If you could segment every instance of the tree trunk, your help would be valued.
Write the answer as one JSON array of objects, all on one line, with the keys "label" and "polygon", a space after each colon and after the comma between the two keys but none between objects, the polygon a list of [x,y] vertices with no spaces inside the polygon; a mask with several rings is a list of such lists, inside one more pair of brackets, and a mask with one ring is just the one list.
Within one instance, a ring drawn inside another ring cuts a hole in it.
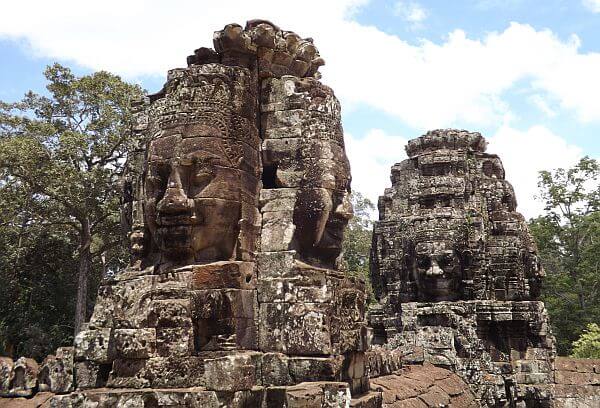
[{"label": "tree trunk", "polygon": [[82,223],[82,228],[80,242],[77,293],[74,330],[74,334],[77,335],[86,319],[87,305],[87,296],[89,272],[91,265],[91,254],[90,250],[91,240],[91,236],[89,220],[85,219]]},{"label": "tree trunk", "polygon": [[579,305],[582,311],[584,312],[586,311],[585,292],[586,292],[584,288],[583,283],[580,281],[578,284],[578,297]]}]

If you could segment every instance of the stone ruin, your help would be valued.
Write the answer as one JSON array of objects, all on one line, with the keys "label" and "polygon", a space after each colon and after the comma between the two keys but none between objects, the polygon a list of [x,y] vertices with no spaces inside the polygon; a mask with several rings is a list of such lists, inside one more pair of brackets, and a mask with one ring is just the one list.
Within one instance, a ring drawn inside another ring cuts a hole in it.
[{"label": "stone ruin", "polygon": [[[428,362],[456,373],[469,385],[483,406],[560,406],[562,396],[572,404],[573,389],[567,392],[554,386],[556,351],[544,304],[539,300],[541,281],[544,275],[537,253],[537,249],[523,216],[517,212],[515,195],[497,155],[486,153],[486,140],[478,133],[448,129],[431,131],[409,142],[406,148],[408,159],[392,167],[391,177],[392,185],[379,200],[379,221],[375,223],[371,259],[371,277],[378,304],[371,308],[370,322],[374,332],[373,343],[401,352],[405,363],[416,364]],[[599,389],[595,388],[596,396],[589,401],[600,403]],[[598,384],[599,376],[592,383]]]},{"label": "stone ruin", "polygon": [[[188,58],[188,68],[170,70],[164,88],[137,106],[136,129],[149,142],[131,162],[124,203],[125,222],[131,225],[132,265],[102,286],[89,326],[76,337],[74,360],[78,393],[55,399],[59,406],[108,397],[82,391],[104,387],[111,389],[182,389],[163,393],[173,400],[194,402],[198,406],[259,406],[263,400],[284,401],[303,391],[314,399],[336,401],[350,394],[369,391],[363,360],[367,344],[364,283],[346,276],[337,269],[343,232],[352,211],[349,201],[350,175],[340,120],[340,106],[331,89],[319,83],[317,69],[323,62],[312,42],[264,21],[252,21],[244,28],[230,24],[214,35],[215,50],[201,48]],[[150,398],[138,390],[126,398]],[[308,389],[288,387],[309,381]],[[192,390],[188,387],[204,387],[204,391]]]},{"label": "stone ruin", "polygon": [[0,397],[0,406],[83,407],[338,407],[541,406],[599,402],[600,364],[557,359],[543,303],[537,301],[542,275],[534,245],[498,158],[485,152],[485,140],[477,133],[438,130],[408,143],[409,159],[392,168],[392,186],[379,201],[380,221],[375,225],[371,273],[378,303],[370,308],[367,326],[365,284],[339,268],[343,233],[352,212],[350,201],[350,166],[345,153],[339,103],[332,90],[320,82],[319,67],[324,63],[311,39],[303,39],[266,21],[253,19],[243,28],[232,23],[214,34],[214,49],[200,48],[187,58],[188,67],[170,70],[163,90],[134,103],[135,131],[145,142],[129,159],[123,190],[122,213],[130,244],[131,262],[127,268],[103,280],[91,319],[76,337],[74,347],[61,348],[40,365],[30,359],[0,358]]}]

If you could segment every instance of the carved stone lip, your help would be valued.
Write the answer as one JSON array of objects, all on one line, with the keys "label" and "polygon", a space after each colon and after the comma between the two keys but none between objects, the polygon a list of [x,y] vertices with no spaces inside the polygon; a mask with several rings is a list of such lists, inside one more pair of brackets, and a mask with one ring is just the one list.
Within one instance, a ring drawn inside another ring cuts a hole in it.
[{"label": "carved stone lip", "polygon": [[158,232],[164,234],[165,232],[174,233],[185,233],[189,231],[193,225],[189,224],[178,224],[180,225],[175,225],[159,226],[158,228]]},{"label": "carved stone lip", "polygon": [[447,291],[453,289],[453,280],[448,278],[443,277],[431,278],[429,277],[424,279],[424,281],[427,285],[427,287],[430,292]]},{"label": "carved stone lip", "polygon": [[191,243],[192,229],[192,225],[175,225],[173,226],[159,227],[156,232],[157,239],[159,240],[159,245],[165,249],[171,250],[176,249],[188,250]]},{"label": "carved stone lip", "polygon": [[330,231],[326,230],[325,232],[326,236],[330,239],[337,240],[341,241],[343,238],[343,232],[339,231]]},{"label": "carved stone lip", "polygon": [[329,224],[323,233],[323,234],[320,240],[315,246],[321,249],[337,249],[341,248],[342,244],[343,236],[343,232],[335,230],[334,228],[329,228]]},{"label": "carved stone lip", "polygon": [[348,222],[348,219],[338,214],[333,214],[327,222],[325,232],[327,234],[332,238],[341,240],[343,237],[343,232]]}]

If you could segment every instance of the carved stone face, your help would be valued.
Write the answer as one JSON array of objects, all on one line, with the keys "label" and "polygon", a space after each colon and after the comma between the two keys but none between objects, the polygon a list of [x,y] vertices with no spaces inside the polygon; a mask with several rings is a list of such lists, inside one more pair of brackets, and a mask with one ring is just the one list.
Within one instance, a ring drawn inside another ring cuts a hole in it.
[{"label": "carved stone face", "polygon": [[329,250],[336,253],[330,254],[337,256],[342,247],[343,233],[348,222],[353,215],[353,211],[348,191],[341,191],[335,190],[330,194],[332,204],[330,214],[321,214],[325,221],[325,227],[322,234],[316,238],[316,246],[322,250]]},{"label": "carved stone face", "polygon": [[145,216],[149,231],[161,254],[171,261],[180,262],[205,262],[233,259],[238,235],[241,209],[240,194],[240,175],[236,165],[226,153],[225,140],[214,136],[219,136],[219,129],[205,125],[174,128],[165,133],[150,143],[148,161],[144,181],[146,201]]},{"label": "carved stone face", "polygon": [[344,230],[353,213],[349,193],[345,190],[330,190],[323,188],[299,190],[294,216],[294,223],[296,227],[296,234],[300,252],[308,260],[329,268],[335,267],[335,263],[341,252]]},{"label": "carved stone face", "polygon": [[421,298],[426,301],[448,301],[458,299],[460,291],[461,275],[461,263],[460,258],[449,242],[444,241],[442,242],[428,242],[418,243],[415,248],[416,256],[415,268],[414,272],[418,290]]}]

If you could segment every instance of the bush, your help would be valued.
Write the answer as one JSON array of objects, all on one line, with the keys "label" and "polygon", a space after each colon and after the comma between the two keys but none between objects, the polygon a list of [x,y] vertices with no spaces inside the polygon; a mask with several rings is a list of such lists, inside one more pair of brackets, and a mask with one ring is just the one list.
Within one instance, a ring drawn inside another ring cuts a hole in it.
[{"label": "bush", "polygon": [[587,325],[587,327],[578,339],[573,342],[573,351],[572,356],[578,358],[600,358],[600,325],[593,323]]}]

